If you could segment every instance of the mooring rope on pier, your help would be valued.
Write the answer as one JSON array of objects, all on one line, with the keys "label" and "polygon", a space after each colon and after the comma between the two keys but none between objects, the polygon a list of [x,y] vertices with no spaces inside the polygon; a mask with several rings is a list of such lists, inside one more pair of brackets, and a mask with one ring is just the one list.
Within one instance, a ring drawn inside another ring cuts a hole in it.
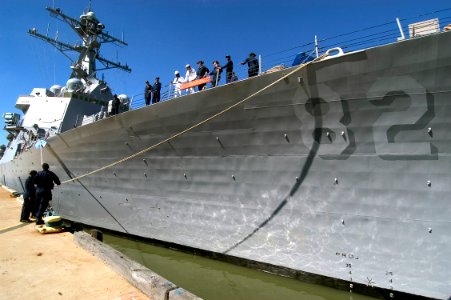
[{"label": "mooring rope on pier", "polygon": [[323,59],[329,55],[327,52],[326,53],[305,64],[301,65],[285,75],[252,94],[215,114],[187,128],[157,143],[131,155],[109,164],[92,171],[76,177],[63,181],[62,184],[68,183],[73,181],[78,180],[96,173],[115,166],[124,162],[130,160],[143,154],[186,133],[220,116],[234,108],[240,105],[264,91],[273,86],[281,81],[311,64],[319,61]]}]

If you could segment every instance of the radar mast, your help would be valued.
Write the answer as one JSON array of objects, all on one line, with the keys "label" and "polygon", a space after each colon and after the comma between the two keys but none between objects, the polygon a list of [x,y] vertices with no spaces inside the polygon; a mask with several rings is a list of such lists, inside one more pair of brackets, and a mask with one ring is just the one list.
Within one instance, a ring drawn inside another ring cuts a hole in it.
[{"label": "radar mast", "polygon": [[[81,78],[85,79],[94,77],[96,79],[96,71],[117,68],[130,73],[131,69],[126,64],[124,65],[119,62],[114,62],[105,58],[100,55],[100,48],[103,43],[113,43],[119,46],[127,46],[127,43],[110,35],[104,31],[105,27],[96,17],[89,2],[87,11],[80,16],[79,21],[64,14],[59,8],[46,8],[52,16],[66,23],[75,31],[82,41],[81,45],[78,44],[72,45],[58,40],[58,36],[54,39],[42,34],[38,33],[36,28],[30,29],[28,33],[37,38],[44,40],[52,45],[72,61],[72,69],[71,78]],[[79,53],[78,60],[74,61],[64,52],[74,51]],[[96,59],[104,66],[100,69],[96,69]]]}]

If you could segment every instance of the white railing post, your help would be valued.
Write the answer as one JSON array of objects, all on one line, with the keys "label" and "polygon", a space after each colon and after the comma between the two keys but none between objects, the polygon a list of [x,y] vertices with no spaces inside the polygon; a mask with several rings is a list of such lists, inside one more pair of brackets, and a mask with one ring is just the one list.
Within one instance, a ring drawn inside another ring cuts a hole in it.
[{"label": "white railing post", "polygon": [[259,73],[257,74],[261,74],[262,66],[262,62],[261,55],[259,55]]},{"label": "white railing post", "polygon": [[402,36],[398,38],[398,41],[403,40],[405,40],[405,36],[403,31],[401,23],[399,19],[400,18],[396,18],[397,24],[401,35]]},{"label": "white railing post", "polygon": [[134,98],[134,96],[132,96],[129,102],[129,110],[133,110],[132,105]]},{"label": "white railing post", "polygon": [[319,56],[319,49],[318,44],[317,35],[315,35],[315,48],[316,58],[320,57]]}]

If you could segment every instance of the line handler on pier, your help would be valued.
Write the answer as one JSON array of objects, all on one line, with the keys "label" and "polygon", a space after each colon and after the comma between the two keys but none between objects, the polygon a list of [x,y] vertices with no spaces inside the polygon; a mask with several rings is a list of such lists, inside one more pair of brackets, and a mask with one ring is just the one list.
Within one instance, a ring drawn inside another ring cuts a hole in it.
[{"label": "line handler on pier", "polygon": [[53,172],[49,170],[49,166],[47,163],[43,163],[42,167],[42,171],[38,172],[34,179],[34,183],[37,185],[36,190],[36,201],[39,208],[36,214],[36,225],[44,224],[42,217],[44,213],[47,208],[49,203],[52,199],[52,195],[51,191],[55,184],[60,185],[61,183],[58,177]]}]

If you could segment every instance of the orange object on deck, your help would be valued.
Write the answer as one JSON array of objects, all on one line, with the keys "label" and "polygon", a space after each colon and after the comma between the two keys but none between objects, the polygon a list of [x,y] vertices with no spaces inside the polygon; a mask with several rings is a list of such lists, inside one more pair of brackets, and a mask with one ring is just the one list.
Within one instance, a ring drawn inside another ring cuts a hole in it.
[{"label": "orange object on deck", "polygon": [[183,90],[193,87],[203,84],[211,82],[211,78],[209,76],[207,77],[195,80],[185,83],[181,85],[180,89]]}]

